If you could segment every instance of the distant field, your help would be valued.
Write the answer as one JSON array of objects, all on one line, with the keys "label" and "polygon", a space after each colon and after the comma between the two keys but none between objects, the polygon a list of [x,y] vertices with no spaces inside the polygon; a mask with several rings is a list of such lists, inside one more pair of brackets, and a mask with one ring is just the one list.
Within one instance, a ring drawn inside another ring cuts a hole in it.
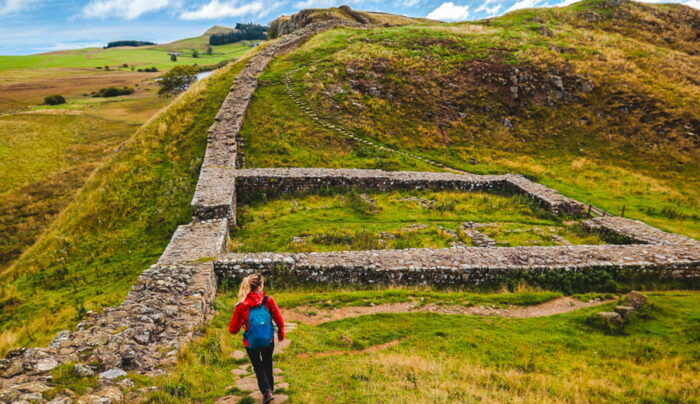
[{"label": "distant field", "polygon": [[[84,49],[25,56],[0,56],[0,202],[0,271],[4,268],[35,240],[70,201],[96,168],[108,157],[139,127],[171,100],[157,97],[157,85],[154,79],[176,64],[213,65],[221,61],[238,58],[251,48],[244,42],[213,47],[212,55],[206,55],[207,38],[203,36],[180,41],[172,44],[138,48]],[[103,88],[129,86],[136,90],[133,95],[110,98],[94,98],[88,95]],[[42,105],[45,96],[59,94],[67,99],[67,104],[51,107]],[[171,62],[166,49],[183,52],[176,62]],[[156,67],[160,72],[150,73],[131,71],[144,67]],[[191,58],[192,47],[198,49],[202,57]]]},{"label": "distant field", "polygon": [[[106,49],[96,48],[89,48],[54,52],[34,55],[18,56],[0,56],[0,72],[25,69],[67,68],[94,68],[108,66],[112,69],[118,69],[130,71],[132,65],[137,68],[141,68],[154,66],[159,69],[168,69],[180,64],[197,64],[202,65],[215,64],[221,61],[240,57],[250,49],[248,41],[217,46],[212,46],[213,50],[212,55],[205,54],[206,46],[198,47],[197,51],[201,54],[199,58],[193,58],[191,46],[202,43],[184,43],[185,47],[178,47],[174,49],[182,53],[176,62],[172,62],[167,50],[160,46],[132,47],[123,47]],[[128,68],[118,67],[124,64],[129,64]]]},{"label": "distant field", "polygon": [[84,183],[105,158],[113,155],[119,145],[131,136],[136,129],[170,101],[155,96],[155,86],[146,84],[130,97],[100,98],[82,97],[78,99],[69,99],[69,104],[53,107],[37,107],[33,110],[0,116],[0,170],[3,174],[0,183],[0,271],[32,243],[61,210],[72,200],[75,193]]}]

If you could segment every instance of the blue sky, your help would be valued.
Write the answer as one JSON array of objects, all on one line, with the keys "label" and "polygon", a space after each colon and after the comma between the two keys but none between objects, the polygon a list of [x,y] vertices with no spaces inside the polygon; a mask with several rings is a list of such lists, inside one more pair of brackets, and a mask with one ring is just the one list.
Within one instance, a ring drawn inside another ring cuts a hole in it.
[{"label": "blue sky", "polygon": [[[0,0],[0,55],[26,54],[103,45],[110,41],[123,39],[144,40],[163,43],[187,37],[197,36],[214,24],[233,25],[237,22],[250,22],[267,23],[280,15],[293,13],[301,9],[336,6],[346,4],[358,10],[381,11],[417,17],[427,17],[445,21],[473,20],[500,15],[512,10],[523,8],[553,6],[571,4],[574,0],[389,0],[340,0],[196,0],[192,1],[178,0]],[[700,8],[700,0],[678,0],[692,7]]]}]

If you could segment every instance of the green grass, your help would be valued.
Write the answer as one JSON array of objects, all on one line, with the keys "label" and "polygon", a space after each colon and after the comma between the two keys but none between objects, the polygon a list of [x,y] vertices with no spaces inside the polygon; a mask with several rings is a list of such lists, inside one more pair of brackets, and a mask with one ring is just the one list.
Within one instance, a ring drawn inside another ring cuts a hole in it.
[{"label": "green grass", "polygon": [[[235,76],[245,66],[243,60],[197,84],[177,99],[164,111],[136,132],[104,166],[97,170],[73,201],[61,214],[42,237],[3,273],[0,299],[0,353],[16,345],[33,346],[46,344],[56,332],[74,325],[85,310],[99,310],[102,306],[116,306],[123,298],[138,275],[157,260],[177,225],[190,221],[189,202],[193,193],[206,144],[206,133]],[[50,316],[53,320],[48,323],[44,320]]]},{"label": "green grass", "polygon": [[[620,335],[607,335],[587,325],[586,319],[595,312],[612,309],[612,304],[549,317],[517,319],[420,313],[379,314],[346,319],[314,326],[301,324],[289,337],[293,341],[289,349],[276,360],[275,366],[282,368],[292,402],[315,403],[395,402],[401,403],[496,402],[587,402],[604,403],[627,402],[673,402],[696,403],[700,380],[698,332],[700,325],[700,294],[693,292],[649,293],[651,307],[631,322]],[[229,336],[226,329],[235,297],[226,294],[219,297],[217,304],[218,314],[198,340],[179,355],[177,367],[168,375],[154,380],[157,386],[186,386],[186,389],[163,389],[152,396],[150,402],[173,403],[197,402],[212,403],[233,384],[229,371],[240,364],[230,357],[232,351],[242,347],[239,336]],[[368,298],[366,292],[335,294],[309,292],[306,298],[302,292],[272,291],[276,299],[287,304],[318,303],[324,298],[351,302]],[[401,343],[387,350],[347,356],[342,353],[374,346],[397,340]],[[400,291],[387,291],[371,294],[379,302],[391,302]],[[340,351],[328,357],[298,357],[303,354]],[[439,297],[460,302],[464,295],[444,293]],[[481,295],[482,300],[497,299],[498,295]],[[177,397],[167,391],[186,392]]]},{"label": "green grass", "polygon": [[[498,246],[541,245],[559,245],[553,236],[559,236],[574,244],[600,244],[604,241],[595,235],[582,233],[575,224],[565,224],[563,218],[554,216],[522,197],[509,197],[479,192],[446,192],[418,191],[357,194],[342,191],[338,194],[308,195],[285,195],[281,198],[268,201],[259,200],[248,206],[241,206],[237,215],[240,228],[232,234],[232,251],[243,252],[282,251],[288,252],[414,248],[446,248],[456,241],[472,246],[472,240],[460,230],[462,223],[470,221],[486,225],[478,230],[495,239]],[[446,229],[457,234],[450,234]]]},{"label": "green grass", "polygon": [[[569,8],[519,11],[487,22],[376,28],[369,30],[336,29],[317,35],[296,51],[272,62],[263,78],[241,132],[246,140],[246,158],[249,167],[302,166],[436,170],[417,161],[359,146],[313,123],[286,95],[282,81],[286,72],[294,69],[293,83],[315,112],[330,121],[378,143],[415,153],[460,169],[482,174],[513,172],[524,174],[573,198],[611,212],[642,220],[660,228],[700,239],[700,150],[687,132],[698,119],[700,91],[687,80],[700,81],[697,55],[688,54],[684,31],[671,23],[678,8],[665,9],[669,33],[679,45],[659,44],[640,22],[655,6],[628,5],[632,14],[607,20],[601,25],[585,23],[576,12],[601,6],[595,1]],[[513,67],[525,72],[533,92],[513,101],[509,88]],[[573,95],[560,103],[549,89],[553,74],[561,75]],[[589,92],[576,90],[575,81],[591,79],[594,88]],[[547,37],[532,29],[544,24],[554,31],[554,37]],[[514,124],[511,129],[502,124],[507,117]],[[370,93],[373,86],[381,91],[379,97]],[[537,16],[544,22],[525,21]]]},{"label": "green grass", "polygon": [[[95,48],[89,48],[23,56],[0,56],[0,72],[23,69],[78,68],[87,68],[92,69],[107,66],[114,70],[131,70],[131,67],[127,68],[119,67],[124,64],[138,68],[155,67],[161,70],[168,69],[181,64],[213,65],[222,61],[241,57],[250,49],[248,40],[231,44],[212,46],[213,50],[212,55],[205,54],[206,46],[197,49],[201,56],[193,59],[191,43],[184,43],[182,47],[171,48],[165,49],[151,46],[134,48],[111,48],[107,49]],[[184,53],[174,62],[170,60],[169,51],[180,51]]]}]

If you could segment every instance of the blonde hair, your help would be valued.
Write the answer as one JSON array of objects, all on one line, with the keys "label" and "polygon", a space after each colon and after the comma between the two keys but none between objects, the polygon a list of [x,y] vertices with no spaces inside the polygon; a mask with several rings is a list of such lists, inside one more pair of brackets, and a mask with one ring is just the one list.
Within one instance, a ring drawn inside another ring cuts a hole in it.
[{"label": "blonde hair", "polygon": [[250,292],[255,291],[261,287],[264,283],[264,279],[262,275],[258,274],[253,274],[244,278],[241,283],[238,294],[238,303],[242,303]]}]

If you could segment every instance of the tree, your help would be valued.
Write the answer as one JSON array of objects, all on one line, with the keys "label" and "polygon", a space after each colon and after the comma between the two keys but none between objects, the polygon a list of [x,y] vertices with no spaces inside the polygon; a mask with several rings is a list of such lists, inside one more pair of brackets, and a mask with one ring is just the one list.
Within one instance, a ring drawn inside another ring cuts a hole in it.
[{"label": "tree", "polygon": [[194,58],[198,58],[199,56],[199,52],[195,49],[193,49],[192,52],[192,57]]},{"label": "tree", "polygon": [[158,92],[159,96],[165,96],[177,94],[187,89],[190,85],[196,81],[198,71],[197,67],[181,65],[175,67],[165,74],[159,82],[160,88]]},{"label": "tree", "polygon": [[213,48],[210,46],[209,45],[206,51],[207,54],[210,55],[213,53]]},{"label": "tree", "polygon": [[171,54],[170,56],[170,60],[173,62],[176,62],[177,60],[177,56],[175,54]]}]

